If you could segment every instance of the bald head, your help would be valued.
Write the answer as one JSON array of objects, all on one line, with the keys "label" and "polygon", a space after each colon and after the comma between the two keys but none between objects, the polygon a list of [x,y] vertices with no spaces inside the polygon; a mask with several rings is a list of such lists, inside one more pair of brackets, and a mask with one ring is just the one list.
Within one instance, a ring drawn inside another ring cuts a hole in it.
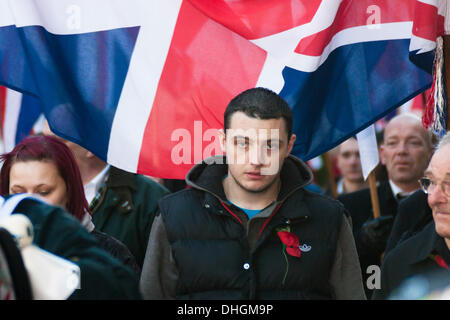
[{"label": "bald head", "polygon": [[415,131],[422,136],[425,142],[429,148],[432,148],[432,136],[430,132],[425,129],[422,125],[421,118],[414,114],[410,113],[403,113],[392,118],[386,126],[384,132],[384,140],[390,136],[392,130],[396,130],[397,128],[402,127],[408,126],[409,127],[413,127]]},{"label": "bald head", "polygon": [[387,125],[384,132],[384,140],[380,152],[381,161],[387,168],[389,179],[391,180],[405,192],[410,192],[415,190],[419,187],[418,180],[422,176],[427,165],[432,153],[432,148],[431,135],[422,126],[421,119],[413,114],[402,114],[392,118]]}]

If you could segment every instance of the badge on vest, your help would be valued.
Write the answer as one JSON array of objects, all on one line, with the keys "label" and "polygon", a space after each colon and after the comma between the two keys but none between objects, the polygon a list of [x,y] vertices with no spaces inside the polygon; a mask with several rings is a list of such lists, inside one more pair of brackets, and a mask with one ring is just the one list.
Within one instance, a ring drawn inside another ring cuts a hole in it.
[{"label": "badge on vest", "polygon": [[308,245],[304,244],[299,246],[299,250],[303,252],[308,252],[310,251],[312,247]]}]

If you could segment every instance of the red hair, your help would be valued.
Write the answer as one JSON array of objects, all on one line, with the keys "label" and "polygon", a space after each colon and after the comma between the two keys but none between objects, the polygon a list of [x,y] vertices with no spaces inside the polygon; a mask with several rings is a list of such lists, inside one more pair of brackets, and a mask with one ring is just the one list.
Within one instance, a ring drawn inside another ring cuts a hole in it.
[{"label": "red hair", "polygon": [[1,195],[5,195],[9,194],[10,173],[11,168],[16,162],[37,161],[50,161],[55,164],[60,175],[66,184],[67,192],[67,211],[81,222],[86,211],[90,214],[89,205],[85,197],[83,184],[78,166],[71,151],[60,139],[49,136],[31,136],[21,141],[13,150],[0,156],[0,161],[3,161],[3,165],[0,171],[0,191]]}]

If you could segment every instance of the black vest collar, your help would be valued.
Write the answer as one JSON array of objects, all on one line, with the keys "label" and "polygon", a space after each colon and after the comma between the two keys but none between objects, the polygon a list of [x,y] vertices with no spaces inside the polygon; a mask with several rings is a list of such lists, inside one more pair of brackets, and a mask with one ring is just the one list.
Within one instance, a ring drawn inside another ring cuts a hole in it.
[{"label": "black vest collar", "polygon": [[[212,194],[224,203],[227,200],[223,188],[222,179],[228,172],[228,168],[225,156],[216,156],[204,160],[200,163],[194,166],[188,173],[186,177],[187,184],[193,188],[205,191]],[[313,175],[308,166],[301,160],[289,154],[284,163],[280,174],[281,182],[281,189],[277,201],[282,202],[297,190],[311,183]]]}]

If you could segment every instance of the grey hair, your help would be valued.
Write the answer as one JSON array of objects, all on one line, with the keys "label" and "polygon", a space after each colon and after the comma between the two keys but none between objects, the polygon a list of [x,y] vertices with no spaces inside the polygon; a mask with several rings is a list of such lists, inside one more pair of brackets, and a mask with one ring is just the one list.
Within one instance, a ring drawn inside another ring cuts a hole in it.
[{"label": "grey hair", "polygon": [[441,148],[450,144],[450,131],[446,133],[439,141],[436,148],[436,151],[441,149]]}]

